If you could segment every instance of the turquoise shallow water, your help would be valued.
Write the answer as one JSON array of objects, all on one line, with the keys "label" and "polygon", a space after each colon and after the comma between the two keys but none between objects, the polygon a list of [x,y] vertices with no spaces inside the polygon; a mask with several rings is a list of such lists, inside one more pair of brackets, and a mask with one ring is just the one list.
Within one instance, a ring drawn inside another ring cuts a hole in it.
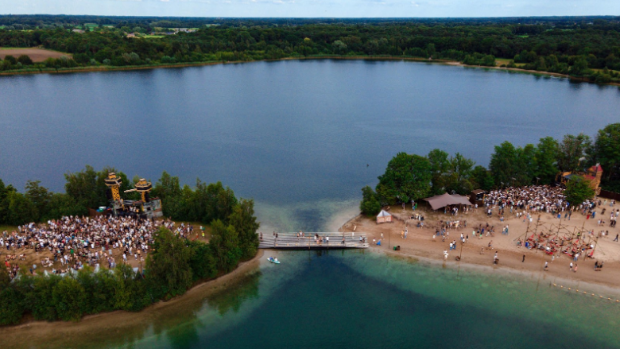
[{"label": "turquoise shallow water", "polygon": [[[527,276],[495,270],[445,268],[440,265],[393,258],[367,252],[345,252],[331,251],[327,253],[291,252],[277,254],[283,263],[278,265],[266,263],[221,293],[202,299],[192,311],[181,311],[173,317],[148,320],[146,330],[129,339],[98,342],[94,347],[173,348],[397,348],[405,347],[426,348],[619,348],[620,335],[616,330],[618,323],[618,305],[605,300],[568,292],[551,286],[554,280],[544,279],[542,275]],[[594,286],[583,286],[584,290],[612,296],[610,292]]]}]

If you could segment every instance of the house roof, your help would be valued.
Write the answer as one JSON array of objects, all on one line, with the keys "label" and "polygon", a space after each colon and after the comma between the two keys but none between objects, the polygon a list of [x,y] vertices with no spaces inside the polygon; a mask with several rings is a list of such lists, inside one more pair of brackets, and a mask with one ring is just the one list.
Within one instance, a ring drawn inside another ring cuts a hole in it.
[{"label": "house roof", "polygon": [[599,163],[596,164],[596,165],[589,168],[589,171],[596,172],[602,172],[603,170],[603,169]]}]

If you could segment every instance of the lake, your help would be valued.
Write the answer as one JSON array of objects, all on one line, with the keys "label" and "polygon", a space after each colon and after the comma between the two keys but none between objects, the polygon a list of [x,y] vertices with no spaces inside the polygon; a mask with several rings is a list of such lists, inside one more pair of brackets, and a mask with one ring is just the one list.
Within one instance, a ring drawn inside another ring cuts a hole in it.
[{"label": "lake", "polygon": [[[425,155],[434,147],[463,154],[486,166],[494,146],[506,140],[518,145],[537,142],[540,137],[582,133],[592,136],[605,125],[618,121],[620,90],[616,87],[577,83],[562,79],[499,71],[407,62],[300,60],[122,72],[11,76],[0,77],[0,178],[21,188],[31,178],[54,190],[63,190],[65,172],[81,170],[87,163],[99,169],[108,164],[125,172],[130,178],[136,175],[156,181],[164,169],[191,186],[198,177],[207,182],[220,181],[234,189],[238,196],[254,198],[262,229],[311,230],[335,229],[356,212],[362,186],[375,184],[390,158],[400,151]],[[228,348],[404,348],[481,348],[618,347],[620,335],[616,330],[618,305],[598,297],[619,297],[612,291],[577,285],[597,296],[572,293],[551,285],[557,282],[539,273],[524,275],[488,269],[454,269],[435,264],[395,259],[368,252],[280,253],[281,266],[265,262],[218,294],[188,296],[170,311],[147,310],[139,325],[129,325],[120,332],[101,327],[77,337],[63,337],[61,327],[54,327],[55,340],[48,342],[46,332],[21,344],[37,347]]]},{"label": "lake", "polygon": [[459,152],[487,167],[494,146],[506,140],[518,145],[537,142],[540,137],[584,133],[592,136],[607,124],[618,121],[620,91],[617,87],[568,82],[569,80],[502,71],[407,62],[309,60],[302,61],[264,62],[122,72],[10,76],[0,77],[0,178],[22,189],[28,179],[37,180],[54,190],[64,190],[64,172],[82,170],[87,163],[98,169],[110,164],[131,177],[137,175],[156,182],[164,170],[180,177],[182,183],[193,185],[197,178],[207,182],[221,181],[235,190],[238,196],[254,198],[263,228],[313,231],[334,228],[334,214],[354,215],[363,185],[375,185],[390,159],[400,151],[425,155],[435,147],[452,153]]},{"label": "lake", "polygon": [[[620,334],[615,328],[620,324],[617,315],[620,306],[606,297],[618,298],[619,292],[600,287],[566,283],[540,272],[527,275],[484,267],[443,267],[440,263],[416,262],[365,251],[332,251],[325,252],[267,252],[283,262],[277,266],[261,258],[263,263],[216,293],[198,292],[183,297],[177,303],[161,308],[148,308],[126,323],[123,312],[87,320],[80,324],[54,324],[49,328],[8,330],[4,339],[10,348],[91,349],[108,348],[184,348],[434,348],[619,348]],[[24,341],[20,331],[25,331],[28,340]],[[62,330],[71,329],[65,336]]]}]

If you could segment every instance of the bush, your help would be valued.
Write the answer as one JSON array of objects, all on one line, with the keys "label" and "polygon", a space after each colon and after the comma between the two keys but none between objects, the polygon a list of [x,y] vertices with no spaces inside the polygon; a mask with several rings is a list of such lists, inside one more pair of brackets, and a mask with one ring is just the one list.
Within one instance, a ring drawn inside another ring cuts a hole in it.
[{"label": "bush", "polygon": [[10,55],[6,55],[8,56],[5,56],[4,61],[10,63],[12,65],[13,65],[17,64],[17,60],[14,56]]},{"label": "bush", "polygon": [[18,323],[21,319],[24,313],[24,309],[20,294],[13,287],[8,287],[4,289],[0,289],[0,325],[9,325]]},{"label": "bush", "polygon": [[52,294],[57,313],[59,318],[65,321],[76,321],[80,320],[83,314],[83,309],[86,298],[86,294],[82,285],[75,279],[69,276],[65,276],[54,288]]},{"label": "bush", "polygon": [[362,188],[363,198],[360,204],[360,210],[364,215],[368,216],[372,216],[376,215],[380,212],[381,208],[381,204],[379,202],[377,195],[371,187],[367,186]]},{"label": "bush", "polygon": [[28,55],[22,55],[16,60],[23,65],[33,65],[33,61],[31,59]]},{"label": "bush", "polygon": [[177,237],[167,229],[162,228],[155,233],[154,242],[150,253],[146,262],[146,267],[148,271],[147,278],[151,289],[155,298],[159,298],[168,299],[184,293],[191,285],[192,281],[192,277],[190,265],[191,250],[187,247],[184,240]]}]

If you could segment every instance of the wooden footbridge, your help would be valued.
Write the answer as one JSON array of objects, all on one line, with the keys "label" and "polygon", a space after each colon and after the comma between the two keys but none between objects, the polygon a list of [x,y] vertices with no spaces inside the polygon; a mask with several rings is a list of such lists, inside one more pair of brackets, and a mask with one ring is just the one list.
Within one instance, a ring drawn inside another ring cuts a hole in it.
[{"label": "wooden footbridge", "polygon": [[[318,233],[304,233],[304,237],[300,237],[295,233],[279,233],[277,238],[271,234],[264,234],[259,242],[259,249],[288,249],[293,250],[322,249],[364,249],[369,247],[365,234],[356,234],[337,232],[320,232]],[[318,234],[318,238],[314,237]]]}]

